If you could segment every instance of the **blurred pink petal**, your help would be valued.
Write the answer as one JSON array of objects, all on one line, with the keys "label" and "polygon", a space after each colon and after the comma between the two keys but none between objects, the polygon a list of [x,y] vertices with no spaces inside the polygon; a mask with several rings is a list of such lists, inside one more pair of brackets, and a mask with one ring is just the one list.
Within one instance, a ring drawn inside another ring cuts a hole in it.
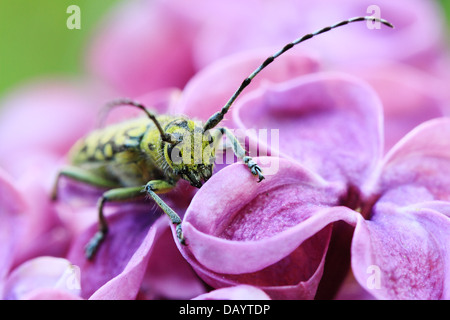
[{"label": "blurred pink petal", "polygon": [[52,257],[40,257],[28,261],[16,268],[9,276],[5,284],[5,299],[28,299],[36,295],[39,290],[44,289],[56,289],[72,296],[79,296],[80,292],[79,273],[79,269],[75,266],[65,259]]},{"label": "blurred pink petal", "polygon": [[24,224],[25,231],[19,242],[19,246],[15,254],[15,263],[16,265],[34,257],[45,255],[49,255],[63,257],[67,251],[68,246],[71,239],[71,232],[64,227],[55,209],[54,204],[50,199],[50,190],[56,176],[56,170],[60,163],[55,157],[47,153],[39,154],[35,153],[29,155],[26,159],[21,161],[21,170],[20,175],[14,178],[14,183],[24,196],[28,208],[24,212]]},{"label": "blurred pink petal", "polygon": [[33,82],[18,88],[2,99],[2,116],[0,120],[0,134],[9,138],[4,140],[0,154],[2,166],[12,176],[11,181],[24,196],[26,208],[23,212],[23,235],[17,240],[16,249],[14,253],[14,266],[36,256],[47,255],[64,256],[71,236],[62,227],[52,203],[49,198],[49,191],[54,179],[60,159],[77,138],[81,134],[86,130],[98,107],[95,103],[100,101],[108,92],[102,85],[91,83],[82,84],[76,81],[63,79],[46,79],[39,82]]},{"label": "blurred pink petal", "polygon": [[37,256],[46,255],[64,256],[67,250],[71,235],[69,231],[63,227],[54,205],[50,200],[50,191],[63,157],[78,138],[93,127],[100,107],[111,92],[101,84],[90,81],[83,83],[73,80],[50,78],[36,81],[18,88],[2,100],[2,116],[0,120],[0,133],[9,136],[2,145],[0,153],[1,162],[5,169],[13,176],[15,186],[26,196],[27,210],[25,210],[24,226],[25,230],[15,254],[15,265]]},{"label": "blurred pink petal", "polygon": [[[283,2],[254,0],[245,2],[234,0],[221,3],[210,3],[206,1],[196,1],[188,4],[178,0],[164,1],[132,1],[115,8],[99,28],[88,54],[88,65],[90,70],[126,95],[135,95],[166,87],[183,87],[191,76],[211,63],[234,53],[274,46],[280,47],[303,35],[348,18],[374,14],[369,10],[374,4],[369,0],[344,0],[337,5],[335,1],[323,0],[309,3],[292,0]],[[384,27],[371,30],[366,25],[344,27],[308,43],[305,47],[320,52],[324,59],[335,64],[346,65],[380,58],[404,62],[423,69],[431,70],[435,69],[435,61],[441,57],[445,35],[444,20],[438,6],[430,1],[414,0],[399,0],[395,2],[383,0],[376,4],[382,17],[394,23],[396,30],[388,30]]]},{"label": "blurred pink petal", "polygon": [[346,17],[366,15],[372,15],[376,8],[381,17],[393,23],[396,29],[390,29],[382,26],[378,29],[370,29],[366,26],[351,26],[337,30],[308,45],[315,48],[330,60],[337,64],[351,66],[355,63],[377,59],[383,59],[402,62],[424,69],[430,69],[435,61],[440,55],[444,49],[445,29],[444,18],[438,4],[431,1],[415,0],[402,0],[396,1],[382,0],[375,3],[370,0],[348,0],[340,1],[338,5],[334,0],[315,1],[305,17],[309,26],[314,25],[314,29],[329,25],[331,21],[337,21]]},{"label": "blurred pink petal", "polygon": [[[282,3],[275,1],[239,1],[228,1],[222,4],[208,4],[206,0],[200,7],[182,5],[180,0],[172,0],[172,7],[182,7],[181,12],[192,20],[199,21],[203,26],[197,34],[194,50],[196,65],[201,68],[227,55],[238,52],[276,45],[280,47],[303,35],[351,17],[374,14],[367,10],[375,4],[370,0],[345,0],[338,3],[332,0],[309,2],[290,0]],[[444,19],[437,4],[429,1],[417,0],[403,0],[395,1],[383,0],[376,3],[382,17],[392,22],[396,27],[394,31],[383,27],[371,30],[363,23],[359,26],[350,26],[335,30],[303,46],[320,52],[325,59],[337,64],[351,65],[357,61],[371,61],[374,57],[406,62],[421,68],[429,68],[442,52],[445,39]]]},{"label": "blurred pink petal", "polygon": [[37,289],[27,295],[27,299],[30,300],[81,300],[83,299],[78,296],[59,289],[49,288],[44,288],[40,289]]},{"label": "blurred pink petal", "polygon": [[92,42],[88,55],[88,69],[94,75],[100,77],[113,86],[124,95],[140,95],[153,90],[169,87],[175,87],[182,88],[194,71],[190,44],[195,33],[192,22],[173,10],[169,9],[167,4],[161,1],[130,1],[122,3],[114,9],[100,27]]},{"label": "blurred pink petal", "polygon": [[16,251],[24,230],[23,225],[23,219],[22,215],[26,208],[26,204],[20,192],[13,186],[11,177],[0,168],[0,244],[0,298],[3,298],[3,287],[5,279],[13,265]]},{"label": "blurred pink petal", "polygon": [[32,154],[45,154],[60,157],[64,155],[78,138],[93,127],[99,107],[105,102],[105,97],[109,95],[109,90],[98,84],[92,83],[81,83],[64,79],[42,79],[41,81],[22,86],[11,93],[1,101],[2,109],[0,120],[0,135],[9,138],[2,141],[2,148],[0,152],[1,165],[15,176],[20,174],[20,165]]},{"label": "blurred pink petal", "polygon": [[[30,259],[44,255],[58,257],[65,257],[70,246],[70,242],[72,241],[72,234],[67,230],[59,222],[47,223],[49,222],[44,220],[40,223],[46,227],[38,232],[32,232],[33,224],[28,220],[26,224],[27,229],[20,241],[20,246],[15,253],[14,265],[20,264]],[[40,222],[36,222],[35,225]],[[27,231],[30,234],[26,234]]]},{"label": "blurred pink petal", "polygon": [[385,153],[397,142],[412,129],[421,123],[430,119],[443,116],[450,101],[450,94],[447,88],[447,81],[432,75],[416,68],[404,64],[386,61],[371,62],[369,63],[343,68],[342,71],[353,73],[370,84],[379,96],[383,104],[385,135]]}]

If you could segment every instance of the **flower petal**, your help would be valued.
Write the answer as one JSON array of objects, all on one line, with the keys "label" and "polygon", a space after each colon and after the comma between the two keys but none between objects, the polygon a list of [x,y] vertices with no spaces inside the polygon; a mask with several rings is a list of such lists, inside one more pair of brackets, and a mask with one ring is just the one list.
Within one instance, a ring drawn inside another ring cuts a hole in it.
[{"label": "flower petal", "polygon": [[155,242],[154,248],[152,251],[144,278],[140,290],[139,299],[190,299],[205,292],[206,290],[203,282],[197,276],[185,259],[181,255],[174,241],[179,241],[173,238],[172,233],[165,218],[164,220],[164,227],[158,229],[159,233]]},{"label": "flower petal", "polygon": [[[279,159],[279,171],[259,184],[244,165],[236,164],[227,167],[215,175],[208,182],[195,196],[187,212],[182,225],[187,242],[187,247],[179,246],[183,254],[203,279],[215,288],[245,283],[261,287],[273,297],[296,298],[313,298],[323,269],[324,259],[331,233],[330,223],[339,220],[344,220],[351,224],[355,223],[355,212],[344,207],[330,208],[338,203],[339,197],[346,189],[342,186],[328,183],[296,164],[284,159]],[[264,159],[257,159],[262,163]]]},{"label": "flower petal", "polygon": [[27,210],[24,211],[23,219],[23,223],[25,230],[20,239],[20,246],[16,252],[16,264],[21,263],[32,258],[40,256],[54,256],[63,257],[67,252],[72,235],[70,231],[63,226],[55,208],[55,203],[50,198],[51,186],[54,182],[56,177],[56,170],[60,163],[55,156],[48,153],[38,154],[33,152],[25,158],[27,159],[22,159],[15,164],[15,168],[20,170],[19,175],[14,177],[14,184],[26,197]]},{"label": "flower petal", "polygon": [[190,43],[195,35],[192,23],[174,10],[170,9],[166,1],[135,1],[119,4],[107,17],[97,32],[89,49],[87,65],[90,71],[118,89],[124,95],[140,95],[153,90],[169,87],[175,87],[182,88],[194,72]]},{"label": "flower petal", "polygon": [[80,276],[78,268],[65,259],[52,257],[39,257],[28,261],[21,265],[12,272],[5,285],[5,299],[28,299],[33,296],[39,291],[43,289],[55,289],[74,296],[79,296],[80,292]]},{"label": "flower petal", "polygon": [[97,230],[97,223],[77,238],[68,256],[70,260],[81,268],[82,297],[93,299],[135,299],[143,278],[149,256],[153,247],[154,240],[156,233],[156,228],[150,226],[155,222],[157,210],[148,210],[148,205],[140,211],[134,204],[122,204],[115,213],[108,214],[109,232],[92,261],[88,261],[84,254],[84,247]]},{"label": "flower petal", "polygon": [[384,205],[376,210],[370,221],[360,221],[356,228],[352,248],[352,267],[356,278],[360,284],[374,296],[380,299],[448,299],[450,295],[450,245],[450,236],[448,232],[450,228],[450,219],[439,212],[422,206],[416,208],[412,206],[400,208],[394,206]]},{"label": "flower petal", "polygon": [[26,208],[25,202],[20,192],[13,186],[10,176],[0,168],[0,244],[0,298],[3,298],[3,283],[12,266],[19,243],[24,230],[23,226],[23,222],[21,218],[21,214]]},{"label": "flower petal", "polygon": [[419,69],[403,64],[390,61],[371,61],[363,65],[346,66],[343,71],[352,73],[368,82],[375,90],[380,97],[383,105],[385,134],[385,151],[387,151],[393,146],[410,131],[423,122],[434,118],[443,116],[450,97],[447,89],[448,81],[443,80]]},{"label": "flower petal", "polygon": [[[372,89],[357,79],[342,74],[326,73],[317,73],[258,90],[254,94],[246,96],[234,109],[235,120],[241,128],[266,128],[279,130],[279,141],[269,141],[268,148],[272,154],[277,154],[297,162],[327,179],[361,185],[369,176],[381,157],[382,149],[382,117],[380,101]],[[258,143],[264,145],[264,140]]]},{"label": "flower petal", "polygon": [[[245,4],[238,0],[210,6],[214,9],[207,11],[208,16],[202,19],[204,27],[200,29],[196,38],[195,59],[201,67],[226,55],[241,51],[269,45],[281,46],[299,37],[347,18],[369,14],[379,15],[395,24],[395,30],[371,23],[362,23],[357,26],[348,26],[332,31],[304,44],[301,48],[314,49],[321,54],[326,60],[338,64],[350,65],[359,61],[369,61],[378,58],[401,61],[424,68],[429,67],[442,49],[441,45],[445,39],[445,21],[439,6],[434,2],[418,0],[401,0],[395,1],[383,0],[377,1],[375,6],[372,0],[343,0],[338,3],[332,0],[310,1],[285,1],[281,2],[265,1],[246,1]],[[184,10],[189,12],[193,8],[199,11],[193,5]]]},{"label": "flower petal", "polygon": [[76,140],[93,127],[98,109],[104,102],[106,98],[112,93],[101,85],[89,81],[83,85],[78,82],[55,78],[56,79],[47,79],[25,85],[17,89],[2,100],[2,113],[0,125],[0,135],[9,138],[2,141],[2,147],[0,151],[1,165],[15,176],[19,176],[22,169],[22,164],[32,154],[61,157],[66,153]]},{"label": "flower petal", "polygon": [[325,0],[314,3],[315,10],[308,14],[308,19],[316,24],[318,28],[332,20],[336,20],[340,17],[346,17],[359,16],[365,13],[378,15],[394,24],[395,29],[386,28],[369,23],[362,27],[350,27],[337,31],[314,44],[309,44],[322,52],[330,59],[339,64],[350,65],[360,61],[372,61],[376,59],[385,59],[404,62],[422,68],[429,68],[442,50],[441,45],[446,36],[445,21],[439,5],[435,2],[416,0],[401,0],[397,1],[381,0],[375,3],[370,0],[344,0],[338,4],[332,0]]},{"label": "flower petal", "polygon": [[380,192],[384,197],[388,197],[400,205],[405,205],[430,200],[450,200],[450,118],[439,118],[424,123],[413,130],[406,136],[387,154],[382,168],[380,182]]},{"label": "flower petal", "polygon": [[[171,112],[175,114],[185,114],[202,120],[206,120],[215,113],[219,111],[238,88],[242,81],[262,63],[268,54],[265,50],[257,50],[233,55],[222,59],[203,69],[190,80],[183,92],[180,102]],[[245,90],[245,95],[263,84],[281,82],[302,75],[317,71],[319,67],[318,63],[313,56],[303,53],[294,53],[285,57],[279,61],[276,68],[267,68],[262,76],[257,77]],[[234,127],[235,125],[229,121],[225,120],[221,122],[221,126]]]},{"label": "flower petal", "polygon": [[41,289],[37,289],[30,293],[27,297],[28,300],[82,300],[82,298],[78,296],[59,289],[47,288],[43,288]]}]

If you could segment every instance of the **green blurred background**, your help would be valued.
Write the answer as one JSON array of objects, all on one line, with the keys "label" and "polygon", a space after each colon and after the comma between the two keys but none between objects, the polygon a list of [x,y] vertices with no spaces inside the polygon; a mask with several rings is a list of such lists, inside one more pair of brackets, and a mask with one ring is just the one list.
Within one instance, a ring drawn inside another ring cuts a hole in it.
[{"label": "green blurred background", "polygon": [[[106,11],[121,0],[0,0],[0,97],[11,88],[20,83],[36,76],[59,73],[69,75],[81,73],[83,68],[83,55],[85,47],[95,26]],[[66,21],[69,16],[66,12],[67,7],[73,4],[78,5],[81,9],[81,29],[69,30],[66,26]],[[447,17],[447,21],[450,21],[450,0],[429,0],[433,1],[439,1],[442,5]]]},{"label": "green blurred background", "polygon": [[[85,48],[94,29],[100,18],[104,15],[107,10],[121,0],[0,0],[0,97],[8,90],[23,81],[41,75],[60,73],[69,75],[81,73],[83,66],[83,56]],[[71,30],[66,27],[66,22],[70,14],[66,13],[67,7],[74,4],[81,8],[81,29],[75,29]]]}]

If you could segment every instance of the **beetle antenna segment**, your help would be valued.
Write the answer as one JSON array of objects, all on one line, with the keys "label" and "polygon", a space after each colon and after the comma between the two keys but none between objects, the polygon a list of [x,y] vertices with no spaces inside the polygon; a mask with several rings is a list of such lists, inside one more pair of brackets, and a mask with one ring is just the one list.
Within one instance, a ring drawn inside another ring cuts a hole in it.
[{"label": "beetle antenna segment", "polygon": [[360,17],[356,17],[336,23],[336,24],[323,28],[312,33],[307,34],[299,38],[292,42],[287,44],[280,50],[273,55],[269,57],[255,70],[244,80],[240,86],[224,106],[221,111],[217,112],[208,119],[204,126],[204,131],[214,128],[223,118],[228,111],[231,106],[244,89],[245,89],[256,76],[260,72],[282,54],[298,44],[314,37],[318,35],[329,31],[336,28],[346,25],[350,23],[362,21],[372,21],[379,22],[389,27],[394,28],[394,26],[389,22],[383,19],[378,18],[371,16],[364,16]]},{"label": "beetle antenna segment", "polygon": [[133,100],[125,98],[121,99],[113,100],[105,105],[106,109],[110,109],[117,106],[124,106],[124,105],[137,107],[138,108],[145,112],[148,117],[153,121],[160,134],[162,140],[171,144],[175,144],[176,142],[172,137],[170,134],[165,133],[163,129],[160,124],[156,118],[156,115],[154,114],[150,111],[142,104]]}]

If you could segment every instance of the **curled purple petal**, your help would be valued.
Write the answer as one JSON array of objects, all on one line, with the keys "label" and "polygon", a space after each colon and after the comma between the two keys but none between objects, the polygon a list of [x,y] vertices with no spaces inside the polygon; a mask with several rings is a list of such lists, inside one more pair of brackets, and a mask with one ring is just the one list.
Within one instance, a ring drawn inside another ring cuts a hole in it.
[{"label": "curled purple petal", "polygon": [[[320,207],[335,205],[338,201],[338,195],[336,190],[318,177],[289,161],[279,159],[280,166],[276,175],[268,176],[261,184],[256,184],[255,179],[244,165],[231,165],[232,169],[225,168],[213,177],[207,188],[203,188],[196,194],[186,214],[183,224],[185,236],[192,242],[190,249],[199,261],[207,267],[217,272],[234,273],[254,272],[273,263],[298,247],[298,243],[291,241],[279,249],[277,244],[272,248],[267,246],[271,243],[271,238],[306,220]],[[217,250],[212,250],[207,246],[217,241],[217,245],[224,245],[220,255],[215,254]],[[267,250],[266,254],[262,258],[256,246]],[[225,251],[230,241],[234,246],[229,247],[230,251]],[[246,264],[242,265],[240,261],[245,256]],[[304,234],[303,240],[307,239],[309,235]],[[240,254],[244,255],[240,259],[236,259]],[[248,190],[244,194],[241,190]]]},{"label": "curled purple petal", "polygon": [[378,98],[372,89],[357,79],[342,74],[326,73],[316,73],[258,90],[253,95],[248,95],[235,106],[234,113],[236,123],[243,129],[254,128],[258,129],[263,128],[279,130],[279,147],[276,140],[269,140],[268,148],[272,154],[277,154],[297,162],[327,179],[361,185],[369,176],[381,157],[382,151],[382,108]]},{"label": "curled purple petal", "polygon": [[[203,279],[215,288],[245,283],[262,288],[273,297],[282,298],[313,298],[323,270],[324,259],[331,233],[330,223],[339,220],[344,220],[351,224],[356,223],[355,212],[344,207],[332,208],[339,203],[339,198],[343,191],[343,186],[328,183],[315,175],[289,160],[279,159],[279,169],[276,175],[270,175],[258,185],[245,166],[238,164],[232,165],[220,171],[197,193],[189,207],[182,225],[188,243],[187,247],[179,246],[183,254]],[[258,159],[262,164],[264,159]]]}]

